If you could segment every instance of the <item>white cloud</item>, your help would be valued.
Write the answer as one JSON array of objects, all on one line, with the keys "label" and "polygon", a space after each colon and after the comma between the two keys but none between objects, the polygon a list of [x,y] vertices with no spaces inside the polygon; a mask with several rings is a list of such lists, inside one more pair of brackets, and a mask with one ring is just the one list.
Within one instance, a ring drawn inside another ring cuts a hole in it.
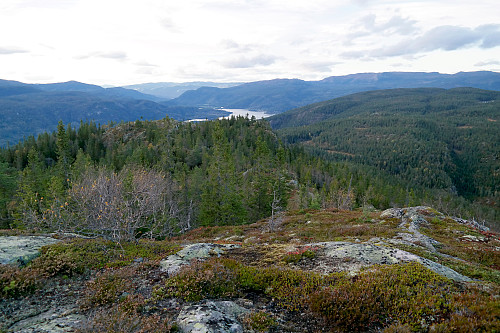
[{"label": "white cloud", "polygon": [[29,51],[20,48],[12,47],[0,47],[0,55],[6,55],[23,53],[27,53]]},{"label": "white cloud", "polygon": [[243,56],[233,59],[227,60],[222,62],[222,65],[227,68],[249,68],[259,66],[268,66],[276,62],[278,58],[274,56],[270,55],[262,54],[250,57]]},{"label": "white cloud", "polygon": [[[61,81],[74,80],[99,84],[131,84],[140,82],[197,80],[246,81],[282,77],[295,77],[309,79],[367,71],[372,72],[392,70],[459,71],[475,70],[478,62],[498,58],[499,33],[498,14],[496,0],[414,0],[410,1],[336,0],[189,0],[178,1],[148,0],[2,0],[0,4],[0,31],[8,32],[2,35],[0,77],[23,81],[33,77],[41,82],[45,76]],[[480,65],[485,70],[499,65],[492,64]],[[452,62],[445,59],[452,52],[456,61]]]}]

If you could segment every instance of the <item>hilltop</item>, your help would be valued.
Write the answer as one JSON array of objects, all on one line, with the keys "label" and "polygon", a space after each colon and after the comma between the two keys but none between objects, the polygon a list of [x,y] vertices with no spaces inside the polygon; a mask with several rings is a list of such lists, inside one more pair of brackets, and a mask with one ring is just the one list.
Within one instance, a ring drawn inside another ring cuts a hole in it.
[{"label": "hilltop", "polygon": [[193,332],[289,332],[350,331],[417,332],[458,330],[495,331],[500,327],[500,317],[498,295],[500,283],[499,236],[472,222],[446,216],[429,207],[413,207],[377,212],[330,210],[289,211],[278,225],[267,218],[251,225],[198,228],[171,240],[116,244],[98,239],[64,238],[55,244],[43,247],[41,255],[26,268],[18,269],[2,266],[1,285],[4,299],[0,302],[2,329],[8,331],[46,331],[69,332],[76,328],[80,332],[166,332],[170,331]]},{"label": "hilltop", "polygon": [[[451,136],[466,154],[492,153],[498,148],[496,92],[462,88],[458,89],[402,89],[347,96],[352,100],[339,112],[328,112],[338,101],[313,106],[312,110],[292,111],[291,122],[302,120],[298,116],[316,110],[315,122],[304,126],[283,128],[275,132],[268,121],[240,117],[195,123],[179,122],[169,118],[105,125],[83,121],[77,129],[59,122],[56,130],[0,150],[0,221],[3,229],[0,236],[1,262],[24,266],[0,265],[0,330],[14,331],[145,332],[191,331],[220,332],[293,332],[350,331],[419,332],[461,330],[492,331],[499,330],[499,235],[488,229],[484,222],[494,223],[495,209],[459,195],[448,188],[424,183],[444,175],[431,171],[411,180],[353,157],[332,159],[321,144],[300,141],[316,134],[307,127],[325,124],[319,131],[338,130],[330,121],[357,121],[357,113],[369,112],[362,117],[382,142],[388,138],[394,150],[406,135],[420,133],[414,129],[428,130],[421,134],[422,162],[428,168],[441,167],[426,161],[446,162],[431,143]],[[284,141],[289,131],[303,131],[296,143]],[[367,139],[343,135],[358,149]],[[466,160],[472,167],[483,168],[488,154],[478,162]],[[460,131],[474,131],[476,126],[481,130],[463,138]],[[369,120],[387,117],[389,125]],[[479,145],[471,139],[488,141],[493,145]],[[469,169],[457,168],[466,176]],[[483,191],[495,182],[483,184]]]}]

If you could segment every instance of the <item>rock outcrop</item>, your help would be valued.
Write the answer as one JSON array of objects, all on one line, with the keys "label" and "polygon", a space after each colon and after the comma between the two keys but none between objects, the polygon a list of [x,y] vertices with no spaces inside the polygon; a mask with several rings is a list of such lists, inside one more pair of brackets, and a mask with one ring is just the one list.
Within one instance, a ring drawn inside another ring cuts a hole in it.
[{"label": "rock outcrop", "polygon": [[318,270],[327,273],[335,271],[346,271],[352,274],[356,273],[363,268],[374,265],[389,264],[393,264],[405,262],[418,262],[435,272],[452,280],[463,282],[468,282],[472,280],[447,267],[416,255],[399,249],[363,243],[339,242],[321,242],[307,245],[321,249],[316,262],[318,266]]},{"label": "rock outcrop", "polygon": [[39,251],[42,246],[49,245],[59,242],[59,240],[50,237],[40,236],[5,236],[0,238],[0,264],[16,264],[23,266],[27,264],[36,257],[41,253]]},{"label": "rock outcrop", "polygon": [[236,333],[243,332],[243,328],[237,318],[248,312],[248,310],[231,301],[205,301],[201,303],[185,306],[179,314],[176,321],[182,332],[205,333]]},{"label": "rock outcrop", "polygon": [[201,260],[206,259],[212,256],[219,256],[223,254],[226,250],[241,247],[237,244],[227,244],[205,243],[194,243],[186,246],[181,250],[175,254],[169,256],[164,260],[160,262],[161,270],[170,274],[175,274],[182,266],[187,265],[194,259],[198,259]]}]

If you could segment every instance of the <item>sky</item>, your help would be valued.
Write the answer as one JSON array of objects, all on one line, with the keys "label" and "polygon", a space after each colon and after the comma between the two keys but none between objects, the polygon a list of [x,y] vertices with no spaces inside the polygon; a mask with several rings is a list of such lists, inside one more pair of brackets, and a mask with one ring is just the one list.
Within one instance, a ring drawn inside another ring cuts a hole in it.
[{"label": "sky", "polygon": [[331,76],[370,72],[409,71],[450,73],[486,70],[500,72],[500,7],[497,0],[411,0],[405,1],[337,0],[0,0],[0,79],[14,80],[29,83],[47,83],[73,80],[107,86],[114,86],[152,82],[185,82],[192,81],[245,82],[278,78],[297,78],[305,80],[317,80]]}]

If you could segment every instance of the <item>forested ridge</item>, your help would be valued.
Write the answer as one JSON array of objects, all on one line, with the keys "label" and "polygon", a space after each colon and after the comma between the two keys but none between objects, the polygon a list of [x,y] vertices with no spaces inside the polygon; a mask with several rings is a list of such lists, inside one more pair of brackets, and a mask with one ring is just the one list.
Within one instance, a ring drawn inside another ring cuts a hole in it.
[{"label": "forested ridge", "polygon": [[469,88],[441,89],[423,88],[419,89],[395,89],[360,93],[304,107],[271,117],[270,122],[285,142],[304,146],[310,153],[332,161],[348,161],[358,164],[369,165],[416,186],[443,190],[492,207],[497,213],[489,216],[490,220],[498,219],[500,180],[500,92]]},{"label": "forested ridge", "polygon": [[389,170],[353,161],[334,161],[326,159],[318,149],[311,150],[305,145],[282,143],[266,121],[240,117],[231,119],[194,123],[178,122],[168,118],[157,121],[141,121],[101,126],[94,123],[81,123],[77,129],[60,122],[57,131],[29,137],[22,143],[1,150],[0,207],[3,227],[16,227],[46,230],[75,231],[103,236],[107,238],[128,239],[142,236],[159,237],[172,236],[200,226],[247,224],[270,216],[278,221],[287,210],[311,208],[369,209],[422,204],[434,205],[456,215],[494,220],[495,211],[485,206],[477,206],[443,187],[432,187],[422,182],[409,181],[403,177],[394,177]]},{"label": "forested ridge", "polygon": [[342,76],[333,76],[317,81],[305,81],[298,79],[278,79],[263,81],[251,82],[228,88],[203,87],[196,90],[188,91],[170,102],[175,105],[211,106],[216,107],[223,106],[227,108],[241,108],[253,110],[261,110],[273,113],[280,113],[295,108],[359,92],[398,88],[409,88],[432,87],[439,88],[472,87],[500,91],[500,75],[494,72],[481,71],[477,72],[462,72],[454,74],[415,72],[361,73]]}]

